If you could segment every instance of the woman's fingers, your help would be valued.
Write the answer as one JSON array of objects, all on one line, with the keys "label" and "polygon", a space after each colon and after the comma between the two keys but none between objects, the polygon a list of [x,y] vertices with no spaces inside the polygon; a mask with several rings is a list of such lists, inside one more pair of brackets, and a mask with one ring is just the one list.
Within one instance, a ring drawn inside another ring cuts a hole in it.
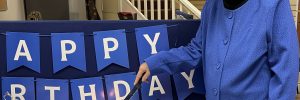
[{"label": "woman's fingers", "polygon": [[[138,72],[136,76],[136,78],[134,84],[137,84],[140,79],[142,78],[143,83],[144,81],[145,83],[150,75],[150,71],[147,64],[145,63],[143,63],[140,67]],[[142,77],[143,73],[145,75]]]},{"label": "woman's fingers", "polygon": [[140,79],[141,77],[142,79],[142,74],[145,72],[142,70],[140,68],[136,76],[134,83],[134,85],[136,85]]},{"label": "woman's fingers", "polygon": [[143,83],[144,82],[148,82],[148,80],[147,80],[150,75],[150,72],[148,71],[147,70],[142,78]]}]

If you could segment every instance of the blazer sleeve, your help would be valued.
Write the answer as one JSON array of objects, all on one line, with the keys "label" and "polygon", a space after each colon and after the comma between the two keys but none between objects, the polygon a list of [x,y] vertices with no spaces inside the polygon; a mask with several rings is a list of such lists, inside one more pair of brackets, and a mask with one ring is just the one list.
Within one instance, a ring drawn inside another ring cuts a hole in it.
[{"label": "blazer sleeve", "polygon": [[157,69],[161,69],[170,73],[173,73],[179,71],[179,69],[181,70],[195,68],[202,60],[202,48],[203,50],[202,41],[202,36],[205,31],[204,26],[205,28],[206,20],[205,22],[206,16],[206,12],[207,6],[206,8],[207,2],[201,14],[201,20],[199,28],[197,32],[196,37],[194,37],[188,45],[179,47],[180,48],[174,48],[168,51],[162,51],[150,57],[145,59],[145,61],[149,67],[150,70]]},{"label": "blazer sleeve", "polygon": [[270,31],[268,46],[268,60],[271,72],[271,78],[269,84],[269,100],[294,100],[296,95],[296,90],[298,78],[299,65],[298,42],[296,29],[294,23],[293,17],[291,11],[289,0],[278,0],[276,7],[275,5],[274,13],[269,16],[273,16],[269,24],[271,24]]}]

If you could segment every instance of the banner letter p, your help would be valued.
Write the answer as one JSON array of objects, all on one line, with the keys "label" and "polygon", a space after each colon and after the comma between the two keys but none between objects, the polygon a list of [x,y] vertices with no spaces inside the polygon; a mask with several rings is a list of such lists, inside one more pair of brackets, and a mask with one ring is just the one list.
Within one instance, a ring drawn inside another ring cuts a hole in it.
[{"label": "banner letter p", "polygon": [[[103,41],[104,51],[105,55],[104,59],[110,59],[111,58],[109,52],[117,50],[117,49],[119,46],[118,40],[114,38],[104,38]],[[113,44],[113,47],[109,48],[108,46],[108,42],[113,42],[114,46]]]},{"label": "banner letter p", "polygon": [[[68,61],[66,56],[67,54],[71,54],[75,52],[76,50],[76,45],[74,41],[70,40],[62,40],[61,43],[61,61]],[[66,47],[67,43],[69,45],[71,45],[71,49],[69,50],[68,51]]]}]

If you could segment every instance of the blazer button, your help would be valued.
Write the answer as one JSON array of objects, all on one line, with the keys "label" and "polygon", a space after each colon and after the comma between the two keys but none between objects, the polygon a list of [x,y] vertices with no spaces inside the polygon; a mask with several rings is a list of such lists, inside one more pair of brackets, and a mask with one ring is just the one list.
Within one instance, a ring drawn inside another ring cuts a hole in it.
[{"label": "blazer button", "polygon": [[216,69],[219,70],[221,66],[220,62],[219,64],[218,62]]},{"label": "blazer button", "polygon": [[232,19],[233,15],[233,12],[228,12],[227,18],[230,19]]},{"label": "blazer button", "polygon": [[223,41],[224,45],[227,45],[229,41],[228,38],[225,38]]},{"label": "blazer button", "polygon": [[217,89],[213,89],[215,97],[216,96],[218,95],[218,90]]}]

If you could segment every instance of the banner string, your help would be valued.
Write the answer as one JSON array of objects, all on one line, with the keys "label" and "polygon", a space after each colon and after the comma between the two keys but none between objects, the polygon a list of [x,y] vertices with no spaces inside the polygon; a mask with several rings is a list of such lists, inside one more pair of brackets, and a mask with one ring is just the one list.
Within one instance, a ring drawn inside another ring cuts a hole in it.
[{"label": "banner string", "polygon": [[[49,34],[51,35],[43,34],[41,35],[37,35],[40,37],[51,37],[53,35]],[[178,24],[174,24],[172,25],[168,25],[167,28],[172,27],[178,26]],[[84,36],[94,36],[96,34],[84,34]],[[125,31],[125,33],[134,33],[134,31]],[[8,34],[4,33],[0,33],[0,35],[2,35],[6,36]]]},{"label": "banner string", "polygon": [[0,33],[0,35],[7,35],[4,33]]},{"label": "banner string", "polygon": [[[73,83],[72,80],[76,80],[76,78],[72,79],[57,79],[59,80],[64,80],[68,82],[66,83]],[[102,80],[105,79],[101,76],[96,76],[94,77],[85,77],[88,78],[98,78]],[[35,77],[32,77],[35,79],[32,81],[37,82],[38,80],[39,79]],[[39,78],[40,79],[47,79],[49,78]],[[56,79],[48,79],[50,80],[56,80]],[[80,79],[85,79],[83,78],[77,78]],[[1,80],[3,80],[2,77]]]}]

